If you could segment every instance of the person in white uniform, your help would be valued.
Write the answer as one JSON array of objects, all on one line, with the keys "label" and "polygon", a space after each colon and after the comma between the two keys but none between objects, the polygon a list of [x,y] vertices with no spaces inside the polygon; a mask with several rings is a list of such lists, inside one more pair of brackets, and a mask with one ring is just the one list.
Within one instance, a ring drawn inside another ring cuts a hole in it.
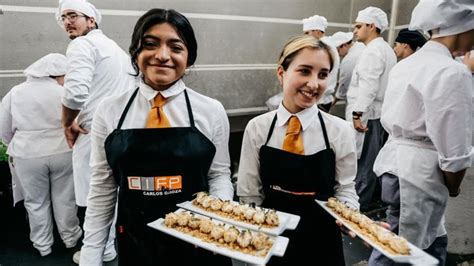
[{"label": "person in white uniform", "polygon": [[380,123],[381,108],[384,98],[389,72],[396,63],[396,57],[392,49],[388,43],[384,41],[380,34],[388,27],[387,15],[380,8],[374,7],[368,7],[359,12],[354,24],[354,34],[357,40],[362,42],[367,46],[359,57],[355,67],[347,94],[346,120],[352,122],[356,132],[356,140],[358,152],[358,170],[356,178],[356,188],[361,206],[362,211],[368,210],[373,195],[377,185],[377,179],[372,169],[375,159],[385,140],[385,132]]},{"label": "person in white uniform", "polygon": [[11,89],[4,97],[0,107],[0,127],[2,142],[9,145],[7,152],[13,159],[18,180],[23,189],[25,210],[27,210],[30,229],[30,239],[42,257],[51,253],[54,240],[53,233],[53,213],[59,234],[67,249],[74,247],[82,235],[77,214],[77,207],[75,203],[72,161],[72,152],[66,143],[61,124],[61,100],[64,90],[62,86],[67,67],[65,55],[53,53],[41,58],[24,70],[27,80]]},{"label": "person in white uniform", "polygon": [[[334,265],[344,265],[341,237],[341,233],[334,220],[314,202],[314,199],[325,200],[329,197],[335,196],[357,210],[359,206],[354,182],[357,160],[353,129],[350,124],[339,118],[319,110],[316,103],[323,95],[330,71],[338,71],[334,64],[334,59],[337,53],[321,41],[310,36],[302,35],[291,39],[284,47],[278,63],[277,76],[282,87],[284,97],[278,109],[259,116],[251,120],[245,130],[242,145],[237,186],[237,193],[242,203],[253,203],[277,210],[296,214],[302,217],[296,230],[284,233],[291,241],[283,258],[272,258],[268,265],[288,265],[297,261],[314,261],[314,250],[318,252],[317,259]],[[305,240],[319,237],[325,241],[315,241],[312,245],[307,245]]]},{"label": "person in white uniform", "polygon": [[[99,28],[102,18],[100,12],[90,3],[84,0],[61,0],[56,15],[57,22],[65,31],[71,40],[66,53],[68,68],[65,79],[65,94],[62,100],[63,107],[62,118],[64,130],[68,143],[73,149],[74,184],[75,188],[76,202],[79,207],[81,217],[85,210],[91,174],[90,167],[90,136],[87,134],[91,126],[93,114],[99,102],[105,97],[117,94],[124,90],[133,88],[134,80],[131,75],[132,69],[129,56],[112,40],[105,36]],[[116,256],[114,245],[114,230],[111,230],[109,240],[104,257],[105,261],[113,260]],[[78,253],[74,258],[76,262],[79,257]]]},{"label": "person in white uniform", "polygon": [[[118,194],[117,239],[120,265],[190,265],[197,262],[204,265],[225,265],[229,260],[183,242],[151,228],[147,224],[176,210],[176,204],[192,198],[195,192],[206,191],[224,200],[232,200],[234,192],[230,177],[230,160],[228,145],[230,131],[228,118],[222,104],[216,100],[201,94],[186,86],[183,79],[186,69],[193,65],[197,56],[197,42],[190,21],[176,10],[151,9],[141,16],[135,25],[129,50],[136,73],[140,80],[137,88],[106,99],[98,107],[93,120],[91,136],[92,148],[91,160],[92,176],[84,229],[85,229],[84,245],[81,252],[81,265],[100,265],[108,231],[111,226]],[[173,177],[173,185],[163,182],[159,185],[157,180],[168,180]]]},{"label": "person in white uniform", "polygon": [[[330,38],[325,35],[326,29],[328,25],[327,19],[325,17],[317,15],[313,16],[302,20],[303,26],[303,33],[322,40],[328,45],[329,45],[332,50],[336,50],[336,46],[334,46]],[[329,112],[334,98],[333,94],[334,94],[336,87],[337,83],[338,67],[333,71],[331,72],[327,82],[327,86],[323,96],[318,102],[318,107],[325,112]],[[333,60],[335,65],[339,66],[340,60],[339,55],[336,53]]]},{"label": "person in white uniform", "polygon": [[426,43],[426,39],[420,32],[415,30],[413,31],[406,28],[401,30],[398,34],[394,44],[394,48],[393,48],[398,60],[401,60],[413,54]]},{"label": "person in white uniform", "polygon": [[335,32],[331,37],[332,42],[337,49],[339,55],[342,59],[340,64],[338,80],[333,105],[337,103],[340,100],[346,100],[346,96],[350,83],[352,76],[353,71],[360,55],[365,48],[365,45],[361,42],[354,42],[353,39],[354,35],[353,32]]},{"label": "person in white uniform", "polygon": [[[472,107],[472,95],[471,74],[465,65],[453,59],[453,54],[466,52],[472,49],[474,44],[474,6],[471,1],[421,0],[413,10],[409,29],[428,31],[432,33],[431,40],[415,53],[407,58],[400,61],[391,71],[382,110],[381,123],[389,135],[389,139],[379,154],[374,166],[375,173],[381,178],[382,188],[382,200],[388,204],[387,218],[392,230],[412,243],[437,258],[442,266],[446,261],[447,233],[444,224],[444,214],[449,197],[456,197],[461,192],[460,187],[467,168],[471,167]],[[391,265],[390,260],[374,250],[368,265]]]}]

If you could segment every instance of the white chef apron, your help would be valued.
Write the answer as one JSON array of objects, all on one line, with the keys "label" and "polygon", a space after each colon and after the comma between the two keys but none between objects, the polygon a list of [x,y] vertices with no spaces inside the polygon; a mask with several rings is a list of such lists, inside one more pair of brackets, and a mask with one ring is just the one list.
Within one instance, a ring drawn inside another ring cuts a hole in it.
[{"label": "white chef apron", "polygon": [[400,189],[400,209],[399,234],[414,244],[422,249],[427,249],[434,241],[438,236],[446,235],[446,230],[444,224],[444,213],[446,208],[449,195],[449,191],[445,185],[443,174],[439,167],[438,160],[438,154],[433,145],[430,143],[420,141],[391,138],[386,145],[397,145],[396,151],[397,175],[399,177]]},{"label": "white chef apron", "polygon": [[86,207],[87,205],[87,195],[88,195],[91,176],[90,161],[91,146],[90,137],[90,133],[88,134],[79,134],[73,147],[73,165],[74,187],[76,202],[77,206]]}]

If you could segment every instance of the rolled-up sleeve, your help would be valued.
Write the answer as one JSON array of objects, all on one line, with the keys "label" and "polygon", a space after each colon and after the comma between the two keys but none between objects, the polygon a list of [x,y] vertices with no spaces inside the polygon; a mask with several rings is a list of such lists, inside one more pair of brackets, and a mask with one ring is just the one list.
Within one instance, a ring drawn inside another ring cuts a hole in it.
[{"label": "rolled-up sleeve", "polygon": [[471,162],[472,151],[471,147],[472,131],[472,89],[471,76],[469,72],[459,68],[444,70],[439,80],[430,86],[430,93],[426,93],[425,106],[426,128],[429,137],[438,152],[439,164],[440,170],[451,172],[457,172],[471,167]]},{"label": "rolled-up sleeve", "polygon": [[83,38],[77,38],[69,44],[66,54],[68,66],[64,84],[65,92],[62,100],[62,104],[67,107],[74,110],[80,110],[89,97],[89,93],[95,69],[95,63],[94,48],[90,42]]}]

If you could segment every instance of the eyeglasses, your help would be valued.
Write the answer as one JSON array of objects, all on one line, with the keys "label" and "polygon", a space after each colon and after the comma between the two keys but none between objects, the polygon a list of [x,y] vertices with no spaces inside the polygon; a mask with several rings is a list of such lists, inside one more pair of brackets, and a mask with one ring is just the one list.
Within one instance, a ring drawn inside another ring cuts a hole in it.
[{"label": "eyeglasses", "polygon": [[67,19],[70,23],[74,23],[79,17],[86,17],[86,16],[81,14],[75,13],[67,13],[69,14],[65,14],[61,16],[60,20],[64,23],[66,20]]}]

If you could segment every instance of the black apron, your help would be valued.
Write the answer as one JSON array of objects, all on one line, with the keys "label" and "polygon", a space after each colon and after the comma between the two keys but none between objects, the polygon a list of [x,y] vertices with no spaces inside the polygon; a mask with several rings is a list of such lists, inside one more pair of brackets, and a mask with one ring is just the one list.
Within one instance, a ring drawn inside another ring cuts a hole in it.
[{"label": "black apron", "polygon": [[220,260],[229,259],[219,256],[215,256],[203,249],[199,249],[185,242],[169,236],[147,226],[147,224],[177,209],[176,204],[190,199],[194,193],[208,190],[207,174],[215,154],[216,149],[212,142],[195,127],[193,115],[187,91],[184,90],[189,118],[191,126],[187,127],[136,129],[121,129],[122,124],[131,105],[138,92],[138,87],[131,97],[122,114],[117,127],[107,138],[105,142],[105,149],[108,162],[119,185],[117,228],[117,237],[119,260],[119,265],[188,265],[197,261],[213,264],[216,259],[221,266]]},{"label": "black apron", "polygon": [[299,155],[275,148],[267,146],[268,142],[272,135],[277,118],[275,115],[268,134],[266,142],[260,149],[260,174],[265,195],[265,199],[262,205],[267,208],[273,208],[280,211],[296,214],[302,217],[295,231],[286,230],[282,235],[291,239],[283,258],[272,257],[267,265],[298,265],[304,261],[304,265],[344,265],[341,233],[333,218],[313,200],[325,200],[334,195],[335,177],[335,154],[330,147],[324,122],[320,110],[318,114],[324,137],[326,149],[311,155]]}]

